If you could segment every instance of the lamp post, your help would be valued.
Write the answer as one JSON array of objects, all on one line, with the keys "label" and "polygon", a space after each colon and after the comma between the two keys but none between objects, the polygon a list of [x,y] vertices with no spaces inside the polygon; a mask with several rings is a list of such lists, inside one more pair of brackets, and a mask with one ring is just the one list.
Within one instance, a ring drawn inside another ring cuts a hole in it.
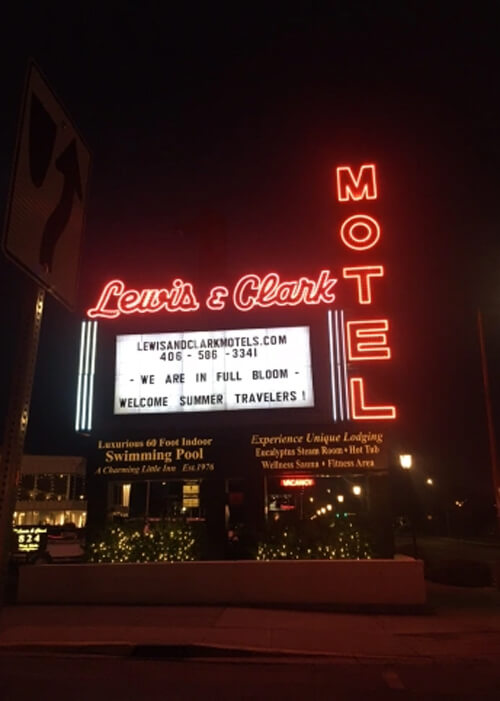
[{"label": "lamp post", "polygon": [[493,416],[493,412],[490,388],[487,358],[486,354],[484,329],[483,322],[483,316],[479,308],[477,314],[478,333],[479,339],[481,364],[485,405],[488,432],[493,488],[494,493],[497,523],[497,534],[500,538],[500,466],[498,462],[498,453]]},{"label": "lamp post", "polygon": [[413,552],[415,559],[418,557],[417,542],[415,528],[415,515],[414,494],[410,471],[413,465],[413,458],[411,454],[400,454],[399,458],[400,466],[407,475],[408,485],[408,494],[411,513],[409,514],[410,518]]},{"label": "lamp post", "polygon": [[411,469],[413,462],[412,455],[410,454],[401,454],[399,457],[400,464],[403,469],[407,470]]}]

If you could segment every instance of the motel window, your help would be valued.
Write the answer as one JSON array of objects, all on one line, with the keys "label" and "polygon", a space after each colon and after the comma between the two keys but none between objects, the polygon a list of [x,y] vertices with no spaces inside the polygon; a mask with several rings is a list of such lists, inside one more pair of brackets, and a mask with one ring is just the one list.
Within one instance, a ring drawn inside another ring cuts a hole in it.
[{"label": "motel window", "polygon": [[108,514],[111,520],[134,519],[171,520],[178,521],[203,520],[205,515],[201,495],[201,482],[197,480],[171,480],[165,481],[152,480],[131,483],[113,482],[109,484],[108,499]]},{"label": "motel window", "polygon": [[363,476],[356,477],[328,476],[301,477],[294,475],[275,477],[267,477],[267,517],[269,521],[288,523],[316,520],[323,521],[327,524],[338,515],[342,517],[346,514],[361,515],[366,512],[367,504],[367,498],[365,480]]}]

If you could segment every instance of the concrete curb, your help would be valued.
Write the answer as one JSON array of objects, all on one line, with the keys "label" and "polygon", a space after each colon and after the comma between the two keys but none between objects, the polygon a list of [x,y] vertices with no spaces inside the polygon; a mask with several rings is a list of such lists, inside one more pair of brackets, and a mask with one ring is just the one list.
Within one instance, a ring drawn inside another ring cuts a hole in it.
[{"label": "concrete curb", "polygon": [[351,662],[369,664],[427,665],[438,663],[470,663],[487,662],[498,665],[499,655],[480,655],[472,657],[466,655],[453,653],[401,655],[377,655],[365,653],[339,653],[320,650],[275,649],[244,646],[224,646],[194,643],[190,644],[136,644],[131,642],[115,641],[79,643],[55,643],[47,641],[40,641],[35,643],[0,643],[0,654],[27,655],[43,656],[48,655],[77,656],[104,656],[156,660],[193,660],[210,662],[225,661],[252,663],[284,663],[302,658],[313,659],[318,662],[343,663]]}]

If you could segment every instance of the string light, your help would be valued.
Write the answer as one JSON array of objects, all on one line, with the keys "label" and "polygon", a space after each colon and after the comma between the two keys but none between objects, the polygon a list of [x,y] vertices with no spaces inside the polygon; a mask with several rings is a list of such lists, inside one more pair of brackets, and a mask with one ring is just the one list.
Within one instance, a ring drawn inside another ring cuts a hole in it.
[{"label": "string light", "polygon": [[134,527],[113,527],[103,534],[102,539],[89,544],[88,553],[89,562],[109,563],[156,562],[192,561],[200,558],[200,540],[192,527],[182,524],[174,526],[158,524],[145,533]]},{"label": "string light", "polygon": [[280,533],[268,534],[267,538],[259,543],[256,556],[258,560],[267,560],[286,559],[290,560],[309,559],[371,559],[372,553],[368,539],[352,521],[338,514],[340,521],[336,519],[324,533],[321,539],[317,536],[308,539],[303,533],[299,534],[290,529]]}]

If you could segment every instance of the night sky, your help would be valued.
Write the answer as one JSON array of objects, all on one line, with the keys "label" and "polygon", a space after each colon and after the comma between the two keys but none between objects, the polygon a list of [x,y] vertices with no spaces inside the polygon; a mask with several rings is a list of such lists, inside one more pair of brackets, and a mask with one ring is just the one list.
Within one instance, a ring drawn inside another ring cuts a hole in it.
[{"label": "night sky", "polygon": [[[26,451],[71,454],[84,449],[72,432],[80,318],[109,277],[122,276],[132,285],[160,285],[178,275],[203,280],[208,260],[220,279],[249,271],[312,272],[323,266],[338,270],[343,261],[326,255],[342,217],[333,197],[333,168],[344,163],[377,162],[381,191],[378,211],[384,232],[381,254],[391,276],[386,308],[394,320],[400,443],[413,453],[421,469],[462,493],[490,494],[491,482],[476,323],[476,308],[487,310],[487,337],[493,394],[500,399],[500,291],[499,286],[500,252],[497,217],[500,124],[498,22],[493,4],[466,11],[446,3],[318,3],[318,8],[258,10],[255,6],[218,9],[213,3],[166,11],[158,4],[123,2],[117,3],[11,3],[10,19],[2,26],[1,201],[5,207],[12,160],[17,115],[28,56],[35,59],[70,112],[91,149],[93,159],[81,277],[80,310],[73,315],[47,299]],[[2,388],[8,384],[22,275],[2,259]]]}]

